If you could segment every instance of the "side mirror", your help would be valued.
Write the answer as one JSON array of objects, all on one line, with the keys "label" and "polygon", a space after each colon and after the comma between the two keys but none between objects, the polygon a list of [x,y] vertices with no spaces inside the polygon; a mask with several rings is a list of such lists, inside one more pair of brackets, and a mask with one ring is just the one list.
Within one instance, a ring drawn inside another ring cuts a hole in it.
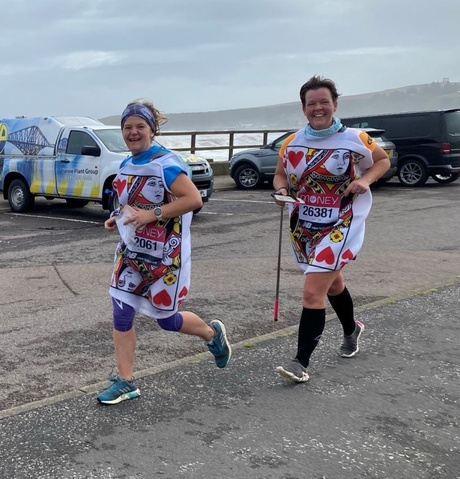
[{"label": "side mirror", "polygon": [[81,154],[87,156],[91,156],[96,157],[100,156],[101,152],[101,150],[99,146],[83,146],[81,150]]}]

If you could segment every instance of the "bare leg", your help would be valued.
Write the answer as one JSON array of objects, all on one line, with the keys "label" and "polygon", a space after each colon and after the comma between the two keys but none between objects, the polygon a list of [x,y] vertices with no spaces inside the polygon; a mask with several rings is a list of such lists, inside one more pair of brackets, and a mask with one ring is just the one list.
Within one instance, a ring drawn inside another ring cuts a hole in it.
[{"label": "bare leg", "polygon": [[199,316],[192,312],[186,311],[181,313],[183,320],[183,324],[180,332],[185,334],[198,336],[199,337],[206,341],[208,341],[214,337],[214,330],[202,320]]},{"label": "bare leg", "polygon": [[206,341],[207,346],[209,350],[214,356],[217,367],[222,368],[226,367],[231,357],[232,351],[231,347],[227,339],[225,326],[222,322],[217,320],[211,321],[212,327],[206,324],[199,316],[191,312],[187,311],[185,312],[181,312],[183,319],[183,323],[180,332],[185,334],[194,335],[199,337]]},{"label": "bare leg", "polygon": [[319,273],[309,273],[305,275],[305,279],[303,295],[303,307],[313,309],[323,309],[326,305],[325,300],[328,292],[333,284],[340,284],[342,272],[339,269],[338,271]]},{"label": "bare leg", "polygon": [[136,344],[136,335],[134,327],[127,332],[123,332],[113,329],[113,337],[115,353],[118,371],[120,376],[124,379],[131,381],[133,374],[134,355]]},{"label": "bare leg", "polygon": [[345,288],[345,284],[342,272],[340,272],[340,274],[336,277],[334,281],[331,285],[327,293],[328,295],[332,296],[336,296],[343,292]]}]

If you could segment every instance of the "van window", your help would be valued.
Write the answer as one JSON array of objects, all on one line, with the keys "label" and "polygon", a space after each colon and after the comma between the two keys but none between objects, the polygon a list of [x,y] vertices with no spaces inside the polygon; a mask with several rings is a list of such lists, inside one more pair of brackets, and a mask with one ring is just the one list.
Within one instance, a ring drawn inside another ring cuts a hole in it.
[{"label": "van window", "polygon": [[98,146],[94,139],[89,135],[85,132],[79,131],[71,131],[69,137],[66,153],[68,154],[81,155],[81,151],[83,146],[92,146],[96,147]]},{"label": "van window", "polygon": [[356,119],[350,118],[352,119],[343,118],[341,120],[344,125],[354,128],[364,128],[373,127],[373,125],[370,125],[368,121],[364,121],[361,119]]},{"label": "van window", "polygon": [[448,135],[455,136],[460,136],[460,111],[455,111],[451,112],[447,112],[445,115],[446,130]]},{"label": "van window", "polygon": [[392,138],[420,138],[433,136],[435,133],[433,123],[437,121],[436,117],[428,115],[410,115],[412,116],[394,117],[387,117],[382,119],[381,128],[385,130],[385,136]]}]

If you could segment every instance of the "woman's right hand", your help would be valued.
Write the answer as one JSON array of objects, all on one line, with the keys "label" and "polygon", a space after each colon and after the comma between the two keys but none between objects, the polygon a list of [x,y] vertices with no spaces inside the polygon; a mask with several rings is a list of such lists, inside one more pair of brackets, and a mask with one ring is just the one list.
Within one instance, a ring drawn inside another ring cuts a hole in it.
[{"label": "woman's right hand", "polygon": [[278,195],[285,196],[288,194],[288,189],[285,187],[280,187],[275,191],[273,195],[272,195],[276,203],[280,208],[284,208],[285,204],[285,202],[283,201],[278,201],[274,195]]},{"label": "woman's right hand", "polygon": [[104,222],[104,228],[108,231],[112,231],[116,229],[117,229],[116,222],[116,218],[117,217],[113,216],[109,218]]}]

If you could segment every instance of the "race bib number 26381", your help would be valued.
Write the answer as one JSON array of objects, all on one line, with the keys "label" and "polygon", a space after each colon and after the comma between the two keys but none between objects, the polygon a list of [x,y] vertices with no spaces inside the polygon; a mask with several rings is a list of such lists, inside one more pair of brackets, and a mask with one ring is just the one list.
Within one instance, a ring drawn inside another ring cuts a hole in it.
[{"label": "race bib number 26381", "polygon": [[299,219],[312,223],[327,224],[335,223],[338,219],[339,215],[341,200],[341,196],[337,194],[315,194],[311,193],[304,197],[305,204],[301,204],[299,207]]}]

